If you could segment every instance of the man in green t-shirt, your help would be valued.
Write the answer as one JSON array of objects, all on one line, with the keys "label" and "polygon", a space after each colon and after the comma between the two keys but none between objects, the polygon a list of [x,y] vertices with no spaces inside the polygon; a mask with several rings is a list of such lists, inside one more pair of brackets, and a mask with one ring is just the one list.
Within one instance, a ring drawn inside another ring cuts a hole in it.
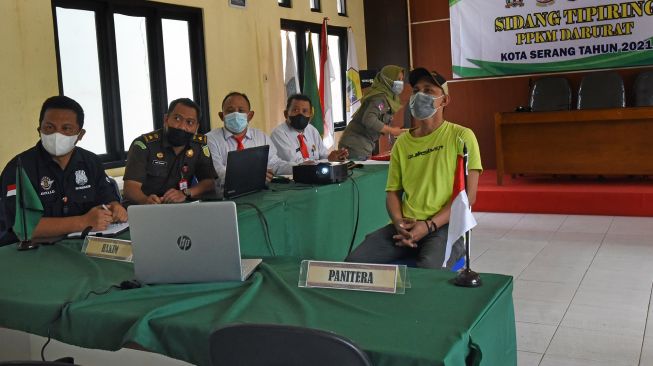
[{"label": "man in green t-shirt", "polygon": [[392,149],[386,189],[386,205],[392,223],[368,235],[365,239],[345,260],[352,262],[375,263],[386,263],[410,257],[416,258],[417,266],[427,268],[450,268],[464,255],[463,240],[459,239],[454,243],[449,260],[444,264],[447,235],[451,206],[451,198],[458,155],[462,155],[463,145],[467,147],[469,172],[467,186],[467,194],[471,205],[475,201],[479,178],[482,168],[478,144],[475,136],[471,129],[443,120],[443,108],[451,102],[445,78],[434,72],[430,72],[423,68],[417,68],[410,73],[409,81],[413,89],[409,105],[414,122],[414,128],[399,137]]}]

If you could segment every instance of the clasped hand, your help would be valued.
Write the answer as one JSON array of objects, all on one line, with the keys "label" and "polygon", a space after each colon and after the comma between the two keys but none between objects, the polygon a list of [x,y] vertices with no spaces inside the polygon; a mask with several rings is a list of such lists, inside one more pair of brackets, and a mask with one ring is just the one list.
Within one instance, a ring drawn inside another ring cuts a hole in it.
[{"label": "clasped hand", "polygon": [[426,222],[404,217],[394,223],[397,234],[393,236],[396,246],[404,246],[414,248],[416,248],[419,241],[428,234],[428,228]]},{"label": "clasped hand", "polygon": [[145,203],[148,204],[175,203],[180,203],[186,201],[186,197],[184,193],[179,190],[174,188],[170,188],[165,192],[163,196],[158,196],[155,194],[148,195]]}]

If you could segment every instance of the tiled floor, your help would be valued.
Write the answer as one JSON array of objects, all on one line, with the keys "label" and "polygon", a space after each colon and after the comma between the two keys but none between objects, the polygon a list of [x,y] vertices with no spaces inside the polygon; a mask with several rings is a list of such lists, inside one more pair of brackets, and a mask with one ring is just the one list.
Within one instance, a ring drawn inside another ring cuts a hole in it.
[{"label": "tiled floor", "polygon": [[514,300],[517,336],[518,366],[653,366],[653,308],[651,301],[653,278],[653,218],[597,216],[485,213],[475,214],[479,225],[473,230],[472,249],[472,269],[478,272],[502,273],[514,276]]}]

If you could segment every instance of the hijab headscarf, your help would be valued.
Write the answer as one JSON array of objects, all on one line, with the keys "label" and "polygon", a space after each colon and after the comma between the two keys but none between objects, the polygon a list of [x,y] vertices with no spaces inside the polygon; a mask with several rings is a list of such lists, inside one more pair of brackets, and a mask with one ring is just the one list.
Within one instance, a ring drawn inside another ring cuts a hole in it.
[{"label": "hijab headscarf", "polygon": [[394,115],[402,106],[399,96],[393,93],[391,88],[394,80],[398,80],[399,74],[405,70],[402,67],[394,65],[385,65],[375,77],[371,86],[366,95],[361,99],[361,105],[365,103],[369,98],[380,94],[385,96]]}]

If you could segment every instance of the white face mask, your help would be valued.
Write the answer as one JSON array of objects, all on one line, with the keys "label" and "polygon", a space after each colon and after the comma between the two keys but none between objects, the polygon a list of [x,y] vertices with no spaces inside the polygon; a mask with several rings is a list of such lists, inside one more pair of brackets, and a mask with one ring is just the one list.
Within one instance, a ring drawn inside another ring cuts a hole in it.
[{"label": "white face mask", "polygon": [[53,156],[62,156],[68,154],[74,147],[79,135],[67,136],[57,132],[47,135],[41,133],[41,141],[43,146],[48,153]]}]

